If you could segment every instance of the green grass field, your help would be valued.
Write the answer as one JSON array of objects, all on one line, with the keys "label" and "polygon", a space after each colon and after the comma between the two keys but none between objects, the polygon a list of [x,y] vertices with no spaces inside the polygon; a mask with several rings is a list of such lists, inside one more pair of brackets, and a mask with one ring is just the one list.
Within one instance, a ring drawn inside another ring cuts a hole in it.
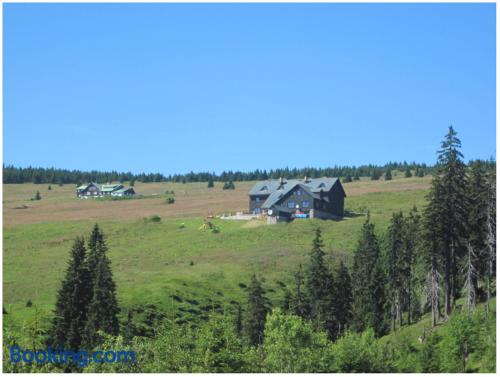
[{"label": "green grass field", "polygon": [[[287,284],[293,282],[293,273],[309,251],[315,227],[322,228],[325,250],[332,261],[343,260],[350,263],[364,216],[350,217],[340,221],[303,220],[270,226],[258,222],[214,220],[221,232],[217,234],[199,229],[203,222],[203,216],[183,216],[182,208],[172,217],[164,217],[162,211],[165,205],[158,204],[158,212],[162,217],[161,223],[145,223],[139,210],[142,203],[153,200],[135,200],[133,215],[114,218],[95,216],[73,220],[73,213],[68,220],[50,221],[39,221],[36,212],[32,222],[24,211],[22,222],[7,218],[15,212],[5,212],[5,203],[22,204],[26,193],[33,191],[33,185],[4,185],[4,258],[3,262],[4,298],[3,307],[9,314],[3,317],[6,323],[19,326],[33,318],[36,312],[45,318],[49,317],[63,276],[72,242],[76,236],[89,234],[94,223],[98,222],[107,236],[110,257],[121,306],[125,308],[136,304],[153,303],[173,316],[182,307],[184,311],[190,308],[217,303],[223,307],[230,305],[232,301],[243,302],[244,292],[239,284],[247,284],[253,272],[264,279],[272,302],[279,304],[283,295],[282,283]],[[348,195],[345,206],[347,210],[359,212],[369,210],[378,233],[382,235],[393,212],[401,210],[409,211],[413,205],[423,209],[429,181],[428,177],[375,182],[363,181],[344,185]],[[131,201],[85,203],[72,197],[72,190],[60,191],[65,203],[96,208],[100,204],[122,206],[129,206]],[[245,205],[247,188],[252,184],[246,183],[235,193],[223,194],[236,196],[228,199],[237,208]],[[183,196],[190,196],[191,190],[201,197],[205,189],[198,184],[182,184]],[[175,211],[178,200],[168,210]],[[51,211],[46,201],[43,211]],[[28,300],[32,301],[33,307],[25,306]],[[149,206],[145,215],[152,214]],[[175,187],[176,195],[182,187]],[[53,199],[55,209],[57,200]]]}]

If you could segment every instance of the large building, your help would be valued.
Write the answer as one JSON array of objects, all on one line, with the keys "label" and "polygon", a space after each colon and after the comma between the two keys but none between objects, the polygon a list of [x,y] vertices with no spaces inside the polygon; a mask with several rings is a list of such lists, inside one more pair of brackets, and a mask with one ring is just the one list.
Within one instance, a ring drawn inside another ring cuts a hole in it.
[{"label": "large building", "polygon": [[302,180],[283,180],[285,179],[257,182],[249,192],[249,212],[255,214],[263,214],[268,216],[269,222],[280,221],[287,221],[297,218],[307,218],[340,219],[344,216],[344,199],[346,195],[339,178],[324,178],[308,179],[307,177]]},{"label": "large building", "polygon": [[94,183],[91,183],[77,187],[76,192],[76,196],[81,198],[111,196],[130,196],[135,195],[134,189],[130,187],[125,187],[121,184],[104,184],[100,187]]}]

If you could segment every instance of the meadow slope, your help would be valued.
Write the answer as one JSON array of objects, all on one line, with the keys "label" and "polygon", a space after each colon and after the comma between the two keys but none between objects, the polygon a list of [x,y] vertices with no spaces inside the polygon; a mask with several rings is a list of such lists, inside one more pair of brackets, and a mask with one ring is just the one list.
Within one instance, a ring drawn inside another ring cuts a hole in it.
[{"label": "meadow slope", "polygon": [[[221,190],[221,184],[209,190],[204,183],[178,184],[166,183],[136,184],[136,192],[146,195],[158,195],[147,199],[120,201],[97,201],[76,199],[72,184],[61,187],[54,185],[49,192],[46,185],[3,185],[4,225],[3,252],[4,308],[9,314],[4,317],[7,322],[18,326],[36,315],[49,318],[73,240],[78,235],[88,235],[94,223],[98,222],[107,236],[113,271],[118,288],[118,297],[122,307],[145,303],[154,303],[170,314],[196,312],[195,307],[206,305],[230,305],[243,300],[244,291],[241,287],[256,273],[263,278],[271,300],[278,304],[283,297],[283,284],[292,283],[293,273],[309,251],[314,228],[319,226],[323,231],[325,250],[332,261],[344,260],[350,262],[364,216],[348,217],[341,221],[305,220],[271,226],[258,222],[214,220],[222,232],[216,234],[199,229],[207,213],[215,215],[247,209],[247,193],[253,182],[236,183],[236,190]],[[392,213],[399,210],[408,211],[414,205],[423,209],[430,178],[396,178],[391,181],[362,181],[344,184],[347,194],[346,209],[355,212],[369,212],[379,234],[384,232]],[[166,190],[175,190],[176,202],[171,205],[164,204],[162,196]],[[161,215],[162,223],[144,223],[143,216]],[[42,194],[42,201],[30,201],[37,189]],[[34,303],[32,307],[25,306],[28,299]]]}]

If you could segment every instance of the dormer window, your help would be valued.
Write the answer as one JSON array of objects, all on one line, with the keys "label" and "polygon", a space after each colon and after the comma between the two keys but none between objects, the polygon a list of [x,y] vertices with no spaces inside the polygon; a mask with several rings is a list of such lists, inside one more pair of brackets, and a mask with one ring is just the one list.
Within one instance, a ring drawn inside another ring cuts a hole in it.
[{"label": "dormer window", "polygon": [[320,183],[318,186],[318,188],[324,188],[325,186],[325,184],[324,183]]},{"label": "dormer window", "polygon": [[268,189],[268,187],[267,186],[263,186],[261,189],[261,191],[267,191]]}]

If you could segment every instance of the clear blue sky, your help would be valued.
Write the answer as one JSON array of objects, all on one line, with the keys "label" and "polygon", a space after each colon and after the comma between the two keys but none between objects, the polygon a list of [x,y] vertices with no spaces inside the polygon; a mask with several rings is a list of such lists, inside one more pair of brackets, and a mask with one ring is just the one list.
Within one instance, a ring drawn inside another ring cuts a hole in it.
[{"label": "clear blue sky", "polygon": [[453,123],[462,140],[465,159],[495,156],[496,85],[495,38],[495,4],[309,4],[4,4],[3,98],[4,160],[6,164],[85,169],[179,173],[194,171],[251,170],[284,167],[351,165],[403,160],[434,163],[436,150],[449,125]]}]

